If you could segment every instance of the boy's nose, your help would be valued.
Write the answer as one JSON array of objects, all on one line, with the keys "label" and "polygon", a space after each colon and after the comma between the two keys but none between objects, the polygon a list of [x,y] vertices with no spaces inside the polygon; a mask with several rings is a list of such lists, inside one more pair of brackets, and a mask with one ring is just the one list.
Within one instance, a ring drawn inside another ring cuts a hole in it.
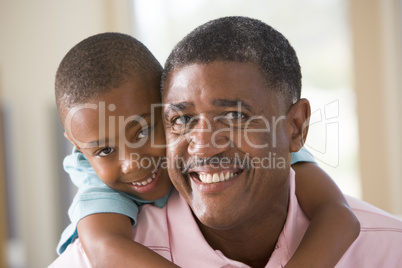
[{"label": "boy's nose", "polygon": [[121,169],[124,174],[127,174],[135,170],[137,170],[140,168],[139,165],[138,161],[140,157],[137,153],[133,153],[126,149],[126,153],[124,156],[124,158],[121,165]]},{"label": "boy's nose", "polygon": [[128,161],[124,161],[121,167],[123,173],[126,174],[131,173],[133,170],[133,164]]}]

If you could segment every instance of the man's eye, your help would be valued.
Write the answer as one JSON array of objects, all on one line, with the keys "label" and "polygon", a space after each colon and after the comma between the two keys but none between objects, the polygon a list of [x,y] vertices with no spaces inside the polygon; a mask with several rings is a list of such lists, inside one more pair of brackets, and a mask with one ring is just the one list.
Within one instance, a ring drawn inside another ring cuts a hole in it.
[{"label": "man's eye", "polygon": [[181,116],[174,117],[171,121],[170,128],[171,126],[172,133],[176,133],[177,134],[182,135],[188,132],[191,126],[195,121],[195,118],[190,116],[184,115],[179,115]]},{"label": "man's eye", "polygon": [[231,111],[233,112],[229,112],[225,114],[225,118],[229,120],[231,120],[242,119],[246,117],[246,115],[241,112],[235,111]]},{"label": "man's eye", "polygon": [[154,127],[148,127],[144,129],[139,132],[138,137],[139,139],[147,137],[152,132],[153,128]]},{"label": "man's eye", "polygon": [[184,115],[182,115],[177,117],[172,120],[172,125],[183,126],[187,124],[191,121],[191,117]]},{"label": "man's eye", "polygon": [[109,155],[115,151],[115,148],[109,147],[105,147],[107,148],[104,148],[97,153],[97,157],[98,156],[104,157]]}]

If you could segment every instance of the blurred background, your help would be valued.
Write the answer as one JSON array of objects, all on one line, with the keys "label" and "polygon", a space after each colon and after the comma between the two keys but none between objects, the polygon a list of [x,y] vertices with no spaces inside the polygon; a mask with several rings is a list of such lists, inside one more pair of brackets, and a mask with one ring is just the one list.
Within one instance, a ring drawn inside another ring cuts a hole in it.
[{"label": "blurred background", "polygon": [[75,190],[61,168],[62,160],[70,149],[63,136],[56,112],[53,93],[54,76],[59,63],[70,48],[85,38],[101,32],[114,31],[131,34],[148,46],[162,64],[175,44],[191,30],[209,20],[228,15],[242,15],[257,18],[276,28],[288,38],[298,54],[303,74],[303,97],[308,98],[313,106],[309,137],[306,146],[315,156],[319,165],[332,176],[343,192],[371,203],[397,216],[402,215],[402,85],[401,0],[196,0],[192,1],[176,0],[0,0],[0,267],[25,268],[46,267],[57,256],[55,250],[61,232],[68,225],[67,209]]}]

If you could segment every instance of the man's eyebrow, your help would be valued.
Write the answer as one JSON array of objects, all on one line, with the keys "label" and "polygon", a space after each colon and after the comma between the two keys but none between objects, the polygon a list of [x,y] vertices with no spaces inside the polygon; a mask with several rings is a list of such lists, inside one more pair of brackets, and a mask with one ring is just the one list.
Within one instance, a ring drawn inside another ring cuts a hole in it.
[{"label": "man's eyebrow", "polygon": [[222,107],[237,107],[244,108],[249,111],[252,112],[253,110],[251,106],[245,102],[239,99],[233,99],[235,100],[227,99],[215,99],[211,101],[211,103],[212,105]]},{"label": "man's eyebrow", "polygon": [[191,107],[194,107],[194,103],[190,102],[181,102],[177,103],[173,103],[167,104],[165,110],[164,114],[164,118],[167,119],[169,115],[172,111],[179,112],[180,112],[187,109]]}]

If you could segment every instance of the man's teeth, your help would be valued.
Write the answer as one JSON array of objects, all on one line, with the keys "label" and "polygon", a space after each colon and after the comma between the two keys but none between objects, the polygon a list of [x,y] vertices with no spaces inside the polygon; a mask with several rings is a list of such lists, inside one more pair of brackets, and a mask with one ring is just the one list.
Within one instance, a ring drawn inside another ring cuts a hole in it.
[{"label": "man's teeth", "polygon": [[211,183],[222,182],[227,180],[229,179],[234,177],[232,176],[238,175],[239,173],[227,171],[228,172],[224,172],[209,174],[199,174],[199,176],[200,180],[204,183]]},{"label": "man's teeth", "polygon": [[150,183],[155,179],[156,175],[156,173],[152,173],[152,174],[151,178],[148,178],[147,180],[140,182],[133,182],[130,184],[137,186],[144,186]]}]

